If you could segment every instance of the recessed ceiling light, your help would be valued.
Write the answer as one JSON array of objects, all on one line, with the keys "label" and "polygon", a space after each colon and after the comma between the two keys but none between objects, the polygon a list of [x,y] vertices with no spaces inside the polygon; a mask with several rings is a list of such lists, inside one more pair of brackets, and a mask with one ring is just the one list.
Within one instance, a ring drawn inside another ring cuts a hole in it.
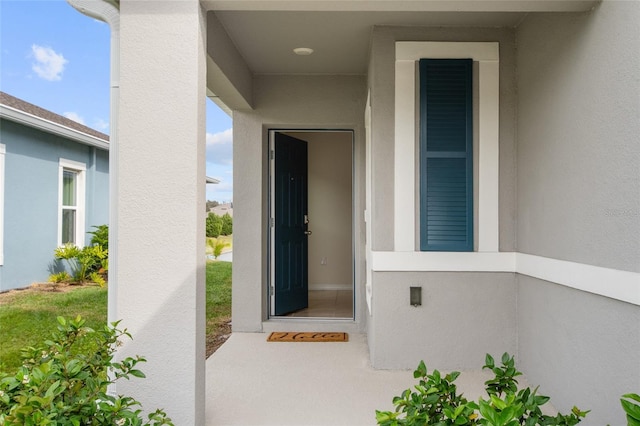
[{"label": "recessed ceiling light", "polygon": [[311,55],[314,51],[314,50],[310,48],[300,47],[298,48],[294,48],[293,51],[296,55],[305,56]]}]

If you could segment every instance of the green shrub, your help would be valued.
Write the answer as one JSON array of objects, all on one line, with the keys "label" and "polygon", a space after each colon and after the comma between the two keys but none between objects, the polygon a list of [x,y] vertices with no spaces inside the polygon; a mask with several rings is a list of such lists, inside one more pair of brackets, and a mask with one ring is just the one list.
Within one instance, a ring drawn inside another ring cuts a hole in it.
[{"label": "green shrub", "polygon": [[518,391],[516,377],[522,374],[515,368],[515,359],[506,353],[502,357],[502,366],[496,366],[493,357],[486,355],[484,369],[490,369],[494,374],[494,378],[484,382],[489,399],[480,398],[477,402],[467,400],[458,392],[454,383],[460,372],[453,372],[444,376],[437,370],[429,374],[422,360],[414,374],[414,378],[419,378],[419,384],[415,386],[415,391],[408,389],[392,400],[396,411],[376,411],[376,419],[379,425],[389,426],[402,425],[435,425],[439,426],[470,425],[499,426],[574,426],[589,412],[584,412],[575,407],[570,414],[553,416],[543,415],[540,407],[549,401],[549,397],[537,395],[537,388],[533,390],[528,388]]},{"label": "green shrub", "polygon": [[221,235],[227,236],[232,234],[233,232],[233,220],[229,213],[225,213],[222,217],[222,224]]},{"label": "green shrub", "polygon": [[55,273],[50,275],[48,279],[49,282],[54,283],[63,283],[70,282],[72,278],[66,271],[60,271],[62,272]]},{"label": "green shrub", "polygon": [[622,395],[621,404],[626,414],[628,426],[640,426],[640,403],[640,395],[633,393]]},{"label": "green shrub", "polygon": [[92,235],[91,245],[81,248],[69,243],[55,249],[54,254],[55,258],[65,262],[67,271],[71,273],[72,277],[60,280],[62,272],[56,274],[52,274],[49,278],[49,282],[69,282],[82,284],[88,281],[96,283],[103,287],[106,283],[106,279],[108,268],[108,225],[93,226],[96,230],[88,232]]},{"label": "green shrub", "polygon": [[229,244],[221,240],[216,238],[211,238],[213,239],[207,239],[207,245],[211,248],[213,253],[214,259],[216,259],[222,254],[222,250],[229,245]]},{"label": "green shrub", "polygon": [[109,227],[105,224],[106,225],[92,226],[97,229],[93,231],[87,232],[92,235],[91,242],[92,247],[97,245],[100,246],[105,250],[108,250],[109,231]]},{"label": "green shrub", "polygon": [[[99,245],[87,246],[81,249],[72,244],[66,244],[55,249],[54,254],[56,258],[65,261],[75,283],[83,283],[88,281],[92,281],[92,277],[96,277],[95,273],[105,273],[108,267],[108,251]],[[102,278],[98,284],[104,285],[104,278]]]},{"label": "green shrub", "polygon": [[222,232],[223,224],[221,217],[213,213],[209,213],[206,219],[206,236],[210,238],[216,238],[220,236]]},{"label": "green shrub", "polygon": [[97,331],[84,326],[85,322],[81,317],[68,321],[58,316],[57,331],[40,345],[23,349],[23,364],[14,375],[0,374],[0,425],[74,425],[172,425],[171,421],[161,409],[147,415],[148,420],[142,420],[140,403],[133,398],[121,395],[115,396],[107,394],[107,386],[121,379],[144,378],[144,374],[137,368],[137,364],[146,360],[138,356],[126,358],[116,363],[112,358],[121,338],[132,336],[125,330],[118,330],[118,322]]}]

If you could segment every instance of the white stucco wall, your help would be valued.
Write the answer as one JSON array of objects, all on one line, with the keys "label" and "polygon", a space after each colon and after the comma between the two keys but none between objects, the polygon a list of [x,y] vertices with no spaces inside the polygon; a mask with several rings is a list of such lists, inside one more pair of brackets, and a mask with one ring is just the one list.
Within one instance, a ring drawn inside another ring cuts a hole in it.
[{"label": "white stucco wall", "polygon": [[154,13],[149,13],[147,2],[122,0],[120,4],[121,34],[120,62],[121,66],[117,171],[117,199],[113,200],[111,226],[117,227],[116,273],[110,276],[110,291],[117,292],[115,310],[117,317],[133,336],[133,341],[125,341],[118,358],[137,354],[147,357],[147,362],[140,366],[147,379],[118,382],[116,392],[132,396],[141,401],[145,409],[164,408],[176,425],[204,425],[204,324],[204,286],[205,140],[205,82],[204,17],[197,0],[153,4]]}]

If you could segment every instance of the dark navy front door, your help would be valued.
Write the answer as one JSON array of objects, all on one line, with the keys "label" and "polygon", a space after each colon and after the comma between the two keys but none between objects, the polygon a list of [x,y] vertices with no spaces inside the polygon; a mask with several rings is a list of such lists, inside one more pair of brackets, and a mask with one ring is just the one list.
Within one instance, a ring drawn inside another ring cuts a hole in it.
[{"label": "dark navy front door", "polygon": [[307,142],[276,132],[275,137],[275,281],[274,285],[275,297],[275,315],[282,315],[308,307],[308,222],[307,211],[308,203],[307,184],[308,180],[307,163]]}]

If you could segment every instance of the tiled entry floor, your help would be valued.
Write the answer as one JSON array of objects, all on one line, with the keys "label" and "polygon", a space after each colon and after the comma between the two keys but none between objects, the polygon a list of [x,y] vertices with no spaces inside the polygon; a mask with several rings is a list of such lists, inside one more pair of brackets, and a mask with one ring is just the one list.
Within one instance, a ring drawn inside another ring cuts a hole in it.
[{"label": "tiled entry floor", "polygon": [[303,317],[307,318],[311,317],[332,318],[353,318],[353,290],[309,290],[309,307],[305,309],[288,314],[287,317]]}]

